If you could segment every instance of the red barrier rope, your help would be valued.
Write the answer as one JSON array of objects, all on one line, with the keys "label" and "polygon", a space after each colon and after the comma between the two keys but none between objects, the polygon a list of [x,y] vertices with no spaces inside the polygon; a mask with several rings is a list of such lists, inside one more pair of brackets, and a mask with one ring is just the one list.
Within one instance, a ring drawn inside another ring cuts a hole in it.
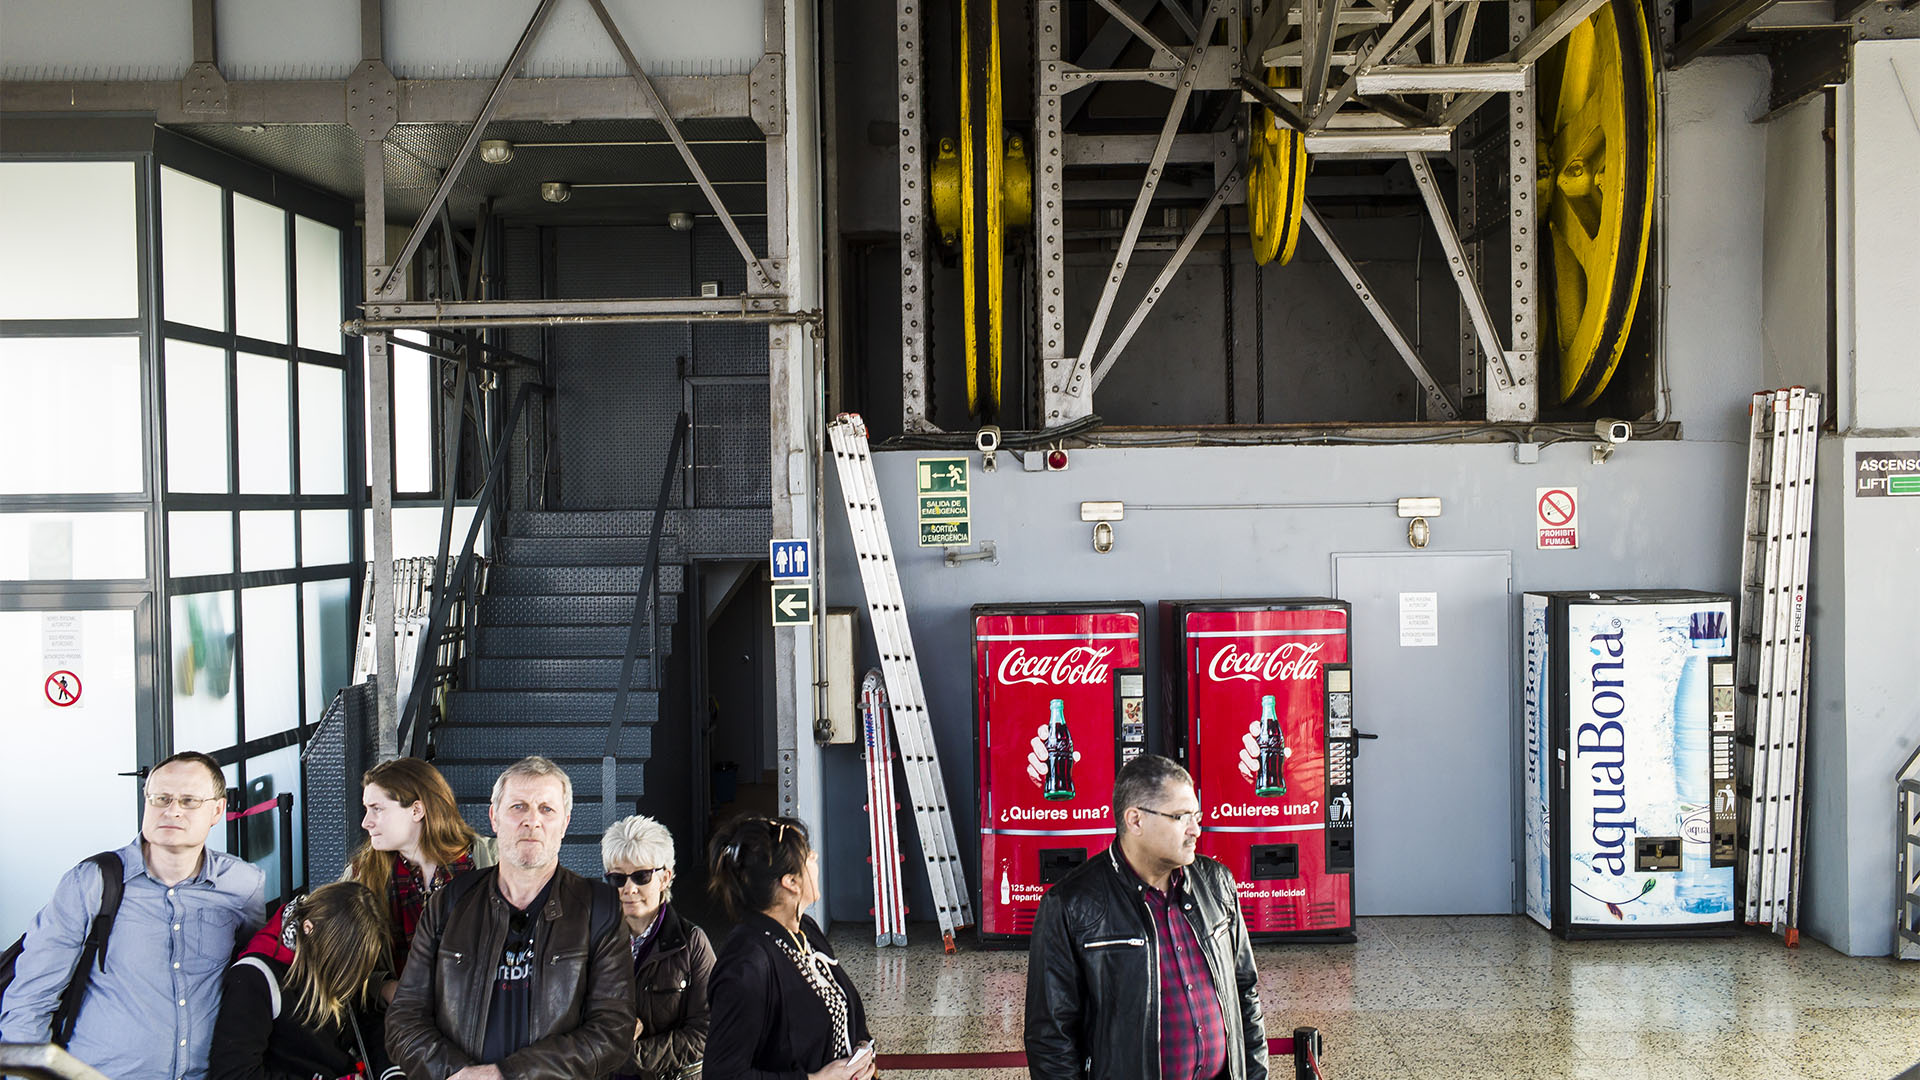
[{"label": "red barrier rope", "polygon": [[276,796],[244,810],[228,812],[225,816],[227,821],[233,821],[263,813],[277,807],[279,801]]}]

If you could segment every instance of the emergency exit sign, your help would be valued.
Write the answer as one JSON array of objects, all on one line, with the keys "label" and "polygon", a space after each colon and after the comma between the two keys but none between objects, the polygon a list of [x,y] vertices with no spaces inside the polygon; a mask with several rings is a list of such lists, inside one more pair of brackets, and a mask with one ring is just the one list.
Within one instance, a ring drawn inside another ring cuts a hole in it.
[{"label": "emergency exit sign", "polygon": [[916,463],[916,484],[920,546],[961,546],[970,543],[969,459],[964,457],[919,458]]}]

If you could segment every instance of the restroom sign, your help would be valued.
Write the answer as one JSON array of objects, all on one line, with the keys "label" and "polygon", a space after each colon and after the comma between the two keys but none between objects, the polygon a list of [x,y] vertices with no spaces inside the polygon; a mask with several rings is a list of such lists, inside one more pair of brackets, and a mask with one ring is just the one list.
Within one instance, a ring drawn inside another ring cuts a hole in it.
[{"label": "restroom sign", "polygon": [[79,704],[82,692],[82,685],[78,676],[70,670],[58,670],[49,674],[44,684],[44,692],[49,702],[58,707],[69,707]]},{"label": "restroom sign", "polygon": [[1578,545],[1578,510],[1577,487],[1553,487],[1536,489],[1536,548],[1541,549],[1576,549]]}]

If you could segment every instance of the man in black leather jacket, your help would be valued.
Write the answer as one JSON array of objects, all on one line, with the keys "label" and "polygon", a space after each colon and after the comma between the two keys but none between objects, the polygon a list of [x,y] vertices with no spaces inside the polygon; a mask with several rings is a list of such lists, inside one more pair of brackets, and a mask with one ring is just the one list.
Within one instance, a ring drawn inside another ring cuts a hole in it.
[{"label": "man in black leather jacket", "polygon": [[496,782],[489,814],[500,842],[498,867],[459,876],[429,899],[387,1019],[387,1049],[411,1080],[583,1080],[609,1076],[627,1062],[635,1025],[633,969],[616,893],[606,883],[584,879],[557,864],[573,805],[569,775],[544,757],[529,757],[509,767]]},{"label": "man in black leather jacket", "polygon": [[1196,855],[1200,809],[1190,775],[1176,763],[1156,755],[1142,755],[1126,765],[1116,778],[1113,805],[1119,837],[1109,849],[1089,859],[1046,892],[1037,914],[1030,943],[1024,1038],[1030,1074],[1036,1080],[1266,1080],[1268,1055],[1255,963],[1232,874],[1217,862]]}]

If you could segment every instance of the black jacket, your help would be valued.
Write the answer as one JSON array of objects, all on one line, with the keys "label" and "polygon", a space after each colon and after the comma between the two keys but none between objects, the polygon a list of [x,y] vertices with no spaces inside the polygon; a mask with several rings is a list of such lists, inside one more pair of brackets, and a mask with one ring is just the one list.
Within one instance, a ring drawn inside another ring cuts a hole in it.
[{"label": "black jacket", "polygon": [[[733,930],[718,952],[710,985],[711,1020],[704,1066],[704,1080],[800,1080],[837,1058],[828,1008],[777,943],[781,938],[792,939],[783,925],[757,912]],[[848,974],[835,962],[832,966],[834,977],[846,997],[851,1045],[870,1040],[861,1000]],[[816,922],[803,915],[800,926],[812,949],[832,959],[832,951]]]},{"label": "black jacket", "polygon": [[[631,1052],[634,1022],[632,957],[614,889],[557,867],[547,899],[534,920],[534,959],[538,972],[528,1021],[533,1042],[496,1063],[507,1080],[584,1080],[612,1075],[625,1065]],[[497,867],[461,875],[430,898],[414,935],[410,955],[388,1015],[388,1052],[413,1080],[441,1080],[478,1061],[484,1051],[493,986],[507,936],[512,907],[499,891]]]},{"label": "black jacket", "polygon": [[669,904],[662,909],[662,922],[649,955],[635,968],[636,1013],[642,1027],[633,1044],[633,1061],[620,1071],[651,1080],[699,1076],[709,1030],[708,987],[716,956],[702,929],[682,919]]},{"label": "black jacket", "polygon": [[209,1054],[207,1080],[308,1080],[316,1076],[332,1078],[351,1075],[361,1058],[361,1040],[365,1043],[367,1074],[376,1080],[397,1078],[398,1070],[390,1069],[383,1043],[382,1016],[375,1010],[354,1010],[345,1025],[310,1025],[298,1019],[299,1005],[285,983],[289,964],[255,954],[235,964],[226,971],[220,1010],[215,1024]]},{"label": "black jacket", "polygon": [[[1140,879],[1121,862],[1117,845],[1088,860],[1045,893],[1036,916],[1030,944],[1025,1012],[1025,1044],[1031,1077],[1049,1080],[1159,1080],[1158,943]],[[1231,873],[1217,862],[1202,856],[1187,868],[1179,907],[1199,939],[1223,1012],[1227,1042],[1227,1076],[1233,1080],[1267,1080],[1268,1053],[1254,957]]]}]

